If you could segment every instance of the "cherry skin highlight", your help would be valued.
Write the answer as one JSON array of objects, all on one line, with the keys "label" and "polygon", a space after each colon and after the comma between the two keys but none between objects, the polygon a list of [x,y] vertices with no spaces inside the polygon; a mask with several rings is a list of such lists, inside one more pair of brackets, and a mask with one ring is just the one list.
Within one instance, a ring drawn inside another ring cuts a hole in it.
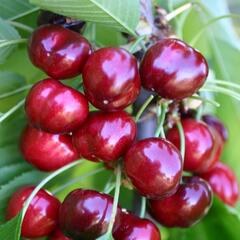
[{"label": "cherry skin highlight", "polygon": [[43,25],[34,31],[30,39],[29,38],[28,49],[29,57],[34,65],[42,70],[49,76],[55,79],[63,79],[72,78],[82,73],[83,68],[88,58],[92,52],[91,44],[83,37],[79,34],[58,25]]},{"label": "cherry skin highlight", "polygon": [[113,232],[113,236],[115,240],[161,240],[161,236],[159,231],[155,224],[150,221],[150,220],[146,219],[142,219],[130,213],[122,212],[120,217],[120,221],[118,226],[114,228]]},{"label": "cherry skin highlight", "polygon": [[[185,151],[184,170],[198,173],[205,172],[212,168],[216,163],[219,159],[222,151],[223,146],[223,142],[219,134],[213,129],[202,122],[194,119],[183,119],[182,124],[185,136],[185,143],[186,149]],[[180,149],[180,138],[178,130],[176,126],[168,131],[167,135],[167,139]]]},{"label": "cherry skin highlight", "polygon": [[165,139],[157,138],[149,138],[138,141],[128,150],[124,159],[124,164],[125,172],[127,176],[138,191],[142,195],[151,198],[159,199],[170,195],[176,192],[178,186],[181,178],[182,170],[182,160],[181,155],[177,148],[172,144]]},{"label": "cherry skin highlight", "polygon": [[45,171],[52,171],[56,170],[61,167],[78,159],[78,154],[75,148],[72,143],[72,139],[70,135],[65,135],[53,134],[41,131],[30,126],[27,126],[23,132],[21,137],[20,144],[20,148],[23,156],[26,161],[33,165],[40,170]]},{"label": "cherry skin highlight", "polygon": [[208,74],[208,66],[204,57],[197,51],[182,41],[177,39],[168,38],[160,41],[151,47],[150,47],[144,57],[140,67],[140,73],[143,87],[147,89],[158,93],[162,98],[179,100],[193,95],[204,83]]},{"label": "cherry skin highlight", "polygon": [[76,90],[70,87],[64,85],[60,82],[56,80],[52,79],[46,79],[39,82],[33,86],[28,95],[26,99],[25,108],[28,119],[31,124],[35,127],[51,133],[64,133],[71,132],[78,128],[86,119],[88,114],[88,102],[82,94]]},{"label": "cherry skin highlight", "polygon": [[206,215],[211,205],[212,198],[212,194],[209,185],[205,181],[198,177],[184,177],[183,182],[179,187],[175,194],[167,198],[160,200],[150,200],[149,203],[151,215],[161,224],[167,227],[177,227],[184,228],[189,227],[198,222],[202,218]]},{"label": "cherry skin highlight", "polygon": [[200,177],[204,179],[209,183],[212,188],[213,192],[225,203],[231,206],[235,206],[239,198],[239,192],[237,179],[232,169],[226,165],[220,162],[215,165],[213,169],[212,169],[208,172],[201,174]]},{"label": "cherry skin highlight", "polygon": [[122,111],[118,112],[107,113],[101,112],[91,112],[85,123],[73,134],[73,142],[77,149],[79,154],[83,157],[89,160],[96,161],[102,161],[107,162],[114,161],[121,157],[127,150],[132,144],[135,139],[136,133],[136,125],[134,121],[130,115],[125,112]]},{"label": "cherry skin highlight", "polygon": [[[80,239],[88,240],[92,240],[97,238],[106,233],[111,216],[112,211],[113,199],[112,197],[106,194],[103,194],[93,190],[88,190],[78,189],[71,192],[65,199],[60,208],[59,217],[59,222],[61,230],[65,233],[65,235],[74,239],[75,240],[82,240]],[[120,214],[120,209],[119,207],[117,214],[116,220],[118,220],[118,214]]]},{"label": "cherry skin highlight", "polygon": [[[60,205],[59,200],[49,193],[42,188],[35,196],[31,202],[26,213],[23,220],[21,232],[21,236],[28,238],[34,238],[43,237],[49,235],[53,231],[54,231],[57,225],[58,217],[58,213]],[[19,189],[13,194],[8,204],[6,215],[7,220],[9,220],[16,216],[21,210],[25,202],[33,191],[35,187],[31,186],[27,186]]]},{"label": "cherry skin highlight", "polygon": [[88,99],[95,107],[105,111],[112,111],[121,110],[133,103],[136,99],[140,91],[140,78],[138,70],[137,61],[130,53],[123,49],[119,48],[101,48],[92,54],[89,58],[84,68],[83,73],[83,83],[85,94]]},{"label": "cherry skin highlight", "polygon": [[58,229],[51,235],[52,236],[48,239],[51,240],[71,240],[71,239],[67,237]]}]

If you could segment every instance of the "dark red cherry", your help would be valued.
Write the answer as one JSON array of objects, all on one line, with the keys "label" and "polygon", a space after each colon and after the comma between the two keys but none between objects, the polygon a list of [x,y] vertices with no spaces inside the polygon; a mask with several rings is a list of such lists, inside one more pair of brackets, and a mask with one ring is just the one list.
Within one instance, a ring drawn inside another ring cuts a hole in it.
[{"label": "dark red cherry", "polygon": [[[186,146],[184,164],[184,170],[198,173],[205,172],[212,168],[216,163],[219,159],[222,151],[223,146],[223,142],[220,136],[216,131],[216,130],[209,127],[203,122],[192,119],[182,119],[182,125],[184,130],[185,138],[185,144]],[[180,149],[180,138],[178,130],[176,126],[168,131],[167,135],[167,139]]]},{"label": "dark red cherry", "polygon": [[58,229],[51,235],[52,236],[48,239],[51,240],[71,240],[71,239],[67,237]]},{"label": "dark red cherry", "polygon": [[204,115],[202,118],[205,123],[210,126],[216,129],[221,136],[224,142],[227,141],[228,137],[228,131],[222,122],[216,117],[212,115]]},{"label": "dark red cherry", "polygon": [[127,176],[131,181],[134,187],[138,190],[140,194],[150,198],[155,198],[159,199],[170,195],[176,192],[179,183],[181,178],[182,170],[182,159],[180,153],[176,147],[165,139],[155,138],[149,138],[138,141],[128,150],[124,160],[124,164],[125,170]]},{"label": "dark red cherry", "polygon": [[78,159],[78,155],[76,150],[72,143],[72,139],[71,136],[67,135],[52,134],[27,126],[23,132],[21,137],[20,144],[21,151],[26,161],[33,165],[37,168],[44,171],[53,171],[73,161]]},{"label": "dark red cherry", "polygon": [[62,27],[58,25],[44,25],[35,30],[32,35],[29,41],[28,48],[29,56],[33,64],[37,67],[43,70],[46,74],[55,79],[65,79],[74,77],[82,73],[83,68],[88,58],[92,52],[91,46],[89,42],[83,37],[77,33]]},{"label": "dark red cherry", "polygon": [[239,194],[238,185],[237,179],[232,169],[226,165],[220,162],[215,165],[213,169],[212,169],[208,172],[201,174],[200,177],[204,179],[209,183],[212,188],[213,192],[225,203],[229,205],[234,206],[237,202],[239,198]]},{"label": "dark red cherry", "polygon": [[142,219],[130,213],[124,212],[122,212],[120,217],[120,221],[118,225],[114,230],[113,232],[113,236],[115,240],[161,240],[160,232],[159,231],[155,224],[153,224],[150,220],[146,219]]},{"label": "dark red cherry", "polygon": [[[21,236],[28,238],[34,238],[43,237],[49,235],[53,231],[54,231],[57,225],[58,217],[58,213],[60,205],[60,201],[48,192],[43,189],[41,189],[35,196],[31,202],[26,213],[23,220],[21,232]],[[21,210],[25,202],[33,191],[35,187],[31,186],[21,188],[14,193],[11,198],[8,204],[6,215],[7,220],[9,220],[16,216]]]},{"label": "dark red cherry", "polygon": [[86,120],[88,113],[88,102],[82,94],[76,90],[70,87],[64,85],[60,82],[56,80],[50,79],[46,79],[39,82],[33,86],[28,95],[26,101],[25,107],[26,113],[30,122],[34,127],[39,128],[45,131],[53,133],[64,133],[71,132],[77,128]]},{"label": "dark red cherry", "polygon": [[179,227],[183,228],[192,226],[194,224],[199,221],[202,217],[206,215],[211,205],[212,195],[211,190],[209,186],[205,181],[198,177],[183,177],[183,183],[179,187],[175,194],[167,198],[160,200],[150,200],[149,203],[151,215],[161,224],[168,227]]},{"label": "dark red cherry", "polygon": [[[69,237],[73,238],[75,240],[92,240],[97,238],[106,233],[109,223],[112,211],[113,199],[112,197],[106,194],[103,194],[93,190],[88,190],[78,189],[71,192],[65,199],[60,208],[59,217],[59,221],[61,230]],[[118,214],[120,214],[120,207],[118,210],[116,219],[119,219]]]},{"label": "dark red cherry", "polygon": [[123,155],[132,144],[135,138],[136,134],[136,125],[134,121],[130,115],[125,112],[119,112],[106,113],[102,112],[93,112],[89,114],[89,116],[85,122],[73,135],[73,141],[80,155],[85,158],[94,161],[102,161],[107,162],[116,160]]},{"label": "dark red cherry", "polygon": [[169,99],[182,99],[193,95],[204,83],[208,74],[208,65],[204,57],[197,51],[181,40],[168,38],[160,41],[151,47],[150,47],[144,57],[140,67],[140,72],[143,88],[157,92],[161,97]]},{"label": "dark red cherry", "polygon": [[83,84],[85,93],[89,101],[96,107],[102,110],[109,111],[114,111],[123,109],[135,101],[140,91],[140,79],[138,70],[137,61],[130,53],[123,49],[119,48],[103,48],[98,50],[90,56],[84,68],[83,73]]}]

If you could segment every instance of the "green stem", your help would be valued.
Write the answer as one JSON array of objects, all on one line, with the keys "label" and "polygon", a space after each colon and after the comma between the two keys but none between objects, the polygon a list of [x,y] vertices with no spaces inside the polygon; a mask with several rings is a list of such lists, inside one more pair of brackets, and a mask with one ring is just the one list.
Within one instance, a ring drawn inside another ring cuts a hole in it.
[{"label": "green stem", "polygon": [[180,120],[178,120],[176,124],[179,132],[180,140],[180,150],[182,157],[182,158],[184,162],[185,154],[185,137],[183,128],[182,124]]},{"label": "green stem", "polygon": [[8,19],[9,20],[16,20],[17,19],[25,16],[35,12],[39,10],[41,8],[38,7],[36,7],[31,9],[28,11],[24,11],[26,12],[17,15],[13,17]]},{"label": "green stem", "polygon": [[71,168],[83,162],[82,160],[78,160],[63,167],[50,174],[50,175],[41,181],[35,188],[26,201],[23,208],[22,213],[22,220],[23,220],[27,210],[30,204],[35,196],[42,187],[47,184],[47,183],[58,175]]},{"label": "green stem", "polygon": [[196,120],[201,120],[201,119],[203,112],[203,107],[204,106],[200,105],[197,111],[196,118]]},{"label": "green stem", "polygon": [[30,84],[32,85],[27,85],[19,88],[15,90],[5,93],[0,95],[0,99],[2,99],[18,94],[16,93],[24,92],[24,91],[29,89],[34,85]]},{"label": "green stem", "polygon": [[222,86],[226,86],[238,89],[240,89],[240,84],[235,83],[227,81],[221,80],[217,80],[217,79],[215,80],[207,80],[207,84],[204,86],[208,86],[208,83],[213,84],[217,84],[221,86],[222,84]]},{"label": "green stem", "polygon": [[198,95],[194,95],[189,98],[193,99],[200,100],[203,102],[209,103],[210,104],[216,107],[220,107],[220,104],[217,102],[211,99],[208,99]]},{"label": "green stem", "polygon": [[2,122],[7,118],[21,107],[24,105],[25,101],[25,99],[22,100],[17,104],[5,113],[0,117],[0,123]]},{"label": "green stem", "polygon": [[35,30],[34,29],[22,23],[13,21],[6,21],[11,25],[27,32],[31,33]]},{"label": "green stem", "polygon": [[96,169],[87,173],[82,175],[82,176],[75,178],[63,185],[51,192],[55,195],[56,193],[60,192],[69,186],[73,185],[74,183],[78,183],[82,181],[86,178],[92,176],[101,172],[106,169],[103,167]]},{"label": "green stem", "polygon": [[144,111],[148,106],[150,104],[154,97],[153,95],[150,95],[143,104],[142,106],[137,113],[135,119],[136,123],[138,121]]},{"label": "green stem", "polygon": [[131,46],[128,51],[131,53],[135,53],[138,46],[141,45],[141,44],[145,37],[145,35],[138,37],[136,40]]},{"label": "green stem", "polygon": [[147,201],[146,197],[142,196],[141,201],[141,206],[140,215],[139,213],[140,218],[144,218],[146,213],[146,201]]},{"label": "green stem", "polygon": [[[163,126],[165,119],[168,107],[168,102],[164,102],[163,104],[162,102],[162,106],[161,115],[159,121],[159,123],[155,133],[155,137],[159,137],[160,133],[161,135],[162,136],[160,137],[165,138],[164,129],[163,131]],[[161,107],[160,103],[158,107]]]},{"label": "green stem", "polygon": [[7,46],[14,45],[22,43],[26,43],[27,41],[27,39],[19,39],[15,40],[1,40],[0,43],[0,48]]},{"label": "green stem", "polygon": [[109,187],[111,187],[113,183],[112,181],[113,177],[113,175],[111,175],[108,180],[106,184],[105,183],[105,188],[104,186],[103,192],[107,192],[106,191],[108,192]]}]

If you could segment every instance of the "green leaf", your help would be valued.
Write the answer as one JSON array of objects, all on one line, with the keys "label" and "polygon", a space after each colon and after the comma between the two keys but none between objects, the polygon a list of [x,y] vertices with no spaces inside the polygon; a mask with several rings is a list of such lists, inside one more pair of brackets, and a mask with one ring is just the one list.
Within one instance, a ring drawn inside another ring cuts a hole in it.
[{"label": "green leaf", "polygon": [[25,15],[37,9],[36,8],[36,7],[32,5],[27,1],[29,0],[10,0],[12,1],[6,0],[2,0],[0,1],[1,17],[4,19],[13,20]]},{"label": "green leaf", "polygon": [[138,23],[139,19],[140,11],[139,0],[113,0],[115,1],[109,0],[53,0],[30,0],[31,3],[35,4],[40,7],[63,15],[68,16],[73,18],[105,25],[105,26],[112,27],[120,31],[131,33],[133,35],[135,35],[135,29]]},{"label": "green leaf", "polygon": [[4,224],[0,226],[0,239],[9,240],[19,240],[21,231],[20,232],[21,218],[21,213],[9,221]]},{"label": "green leaf", "polygon": [[[20,35],[18,33],[15,29],[14,27],[13,27],[5,21],[1,19],[0,20],[0,43],[4,41],[8,41],[20,39]],[[6,45],[2,47],[0,47],[0,63],[1,65],[10,54],[15,47],[16,46],[12,44],[10,45]]]}]

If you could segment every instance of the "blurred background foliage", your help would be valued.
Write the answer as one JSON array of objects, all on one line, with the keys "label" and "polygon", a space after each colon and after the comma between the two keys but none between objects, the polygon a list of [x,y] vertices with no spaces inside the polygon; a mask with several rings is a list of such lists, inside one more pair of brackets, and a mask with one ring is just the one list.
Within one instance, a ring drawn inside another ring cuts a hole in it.
[{"label": "blurred background foliage", "polygon": [[[175,18],[170,22],[178,37],[190,44],[196,35],[204,28],[205,29],[193,46],[201,51],[207,59],[212,71],[211,78],[240,83],[240,19],[225,18],[205,27],[210,20],[219,16],[228,15],[232,12],[240,15],[240,0],[203,0]],[[8,198],[17,187],[27,184],[37,184],[46,174],[35,170],[22,159],[18,149],[18,140],[22,129],[26,124],[23,109],[20,109],[0,123],[0,222],[4,222],[4,211]],[[3,52],[0,47],[1,62],[0,67],[0,119],[2,115],[22,100],[27,91],[7,98],[1,98],[5,93],[38,81],[46,77],[42,72],[34,67],[30,62],[27,55],[26,44],[22,43],[16,47],[12,45]],[[220,240],[224,239],[235,240],[240,240],[240,204],[234,209],[225,206],[216,198],[208,216],[202,221],[193,227],[185,230],[178,229],[170,230],[162,228],[162,239],[176,240]],[[215,92],[215,94],[207,94],[207,97],[213,98],[220,103],[222,107],[216,108],[206,106],[204,111],[216,114],[227,126],[230,136],[221,159],[233,168],[240,183],[240,103],[227,96]],[[38,12],[35,7],[24,0],[18,1],[0,0],[0,39],[11,39],[28,38],[30,33],[19,28],[17,32],[9,22],[15,20],[35,29]],[[112,173],[108,171],[101,172],[96,175],[87,177],[60,192],[59,187],[68,181],[101,167],[97,164],[86,162],[56,178],[47,185],[48,190],[57,192],[58,197],[62,199],[71,190],[77,187],[91,188],[101,190]],[[85,34],[90,40],[94,40],[99,44],[109,46],[118,46],[126,42],[120,33],[110,28],[94,25],[95,32],[92,37],[93,24],[89,24]],[[153,2],[158,4],[167,10],[170,11],[190,1],[174,0],[170,1],[162,0],[154,0]],[[132,192],[122,187],[120,201],[122,206],[131,209],[133,196]],[[68,82],[74,86],[80,79],[74,79]],[[33,12],[22,17],[21,14],[27,11]]]}]

